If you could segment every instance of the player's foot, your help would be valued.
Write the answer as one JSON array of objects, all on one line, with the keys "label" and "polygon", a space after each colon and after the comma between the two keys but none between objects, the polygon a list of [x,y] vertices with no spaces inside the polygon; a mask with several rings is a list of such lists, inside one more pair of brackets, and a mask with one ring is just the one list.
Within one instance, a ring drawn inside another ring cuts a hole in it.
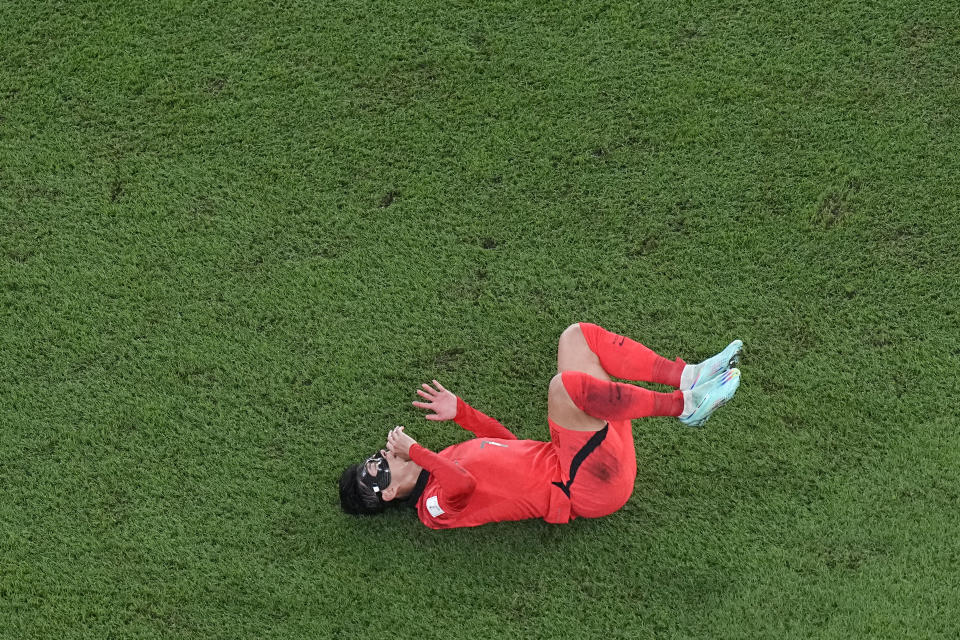
[{"label": "player's foot", "polygon": [[732,368],[708,381],[701,384],[695,389],[684,391],[684,410],[678,418],[683,424],[693,427],[700,427],[704,425],[716,409],[724,405],[733,397],[740,383],[740,369]]},{"label": "player's foot", "polygon": [[724,372],[734,367],[739,363],[743,348],[743,342],[739,340],[734,340],[721,352],[697,365],[687,365],[681,375],[680,390],[684,391],[695,388],[699,384],[703,384]]}]

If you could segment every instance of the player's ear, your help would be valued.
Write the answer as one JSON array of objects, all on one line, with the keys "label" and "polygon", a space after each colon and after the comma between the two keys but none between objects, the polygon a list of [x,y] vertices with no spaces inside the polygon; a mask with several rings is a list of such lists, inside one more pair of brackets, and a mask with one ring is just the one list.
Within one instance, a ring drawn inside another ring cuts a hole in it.
[{"label": "player's ear", "polygon": [[395,485],[391,485],[381,492],[383,500],[389,502],[396,498],[397,492],[397,488]]}]

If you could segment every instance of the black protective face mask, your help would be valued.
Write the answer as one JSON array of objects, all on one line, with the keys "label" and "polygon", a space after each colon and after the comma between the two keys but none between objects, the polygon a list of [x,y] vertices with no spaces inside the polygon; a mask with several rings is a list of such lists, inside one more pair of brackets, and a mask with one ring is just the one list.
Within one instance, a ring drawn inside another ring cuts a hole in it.
[{"label": "black protective face mask", "polygon": [[[370,488],[377,496],[380,501],[384,501],[380,493],[390,485],[390,469],[388,464],[382,453],[377,452],[366,460],[361,466],[359,479],[362,484]],[[376,463],[377,467],[376,475],[373,475],[368,472],[368,467],[372,463]]]}]

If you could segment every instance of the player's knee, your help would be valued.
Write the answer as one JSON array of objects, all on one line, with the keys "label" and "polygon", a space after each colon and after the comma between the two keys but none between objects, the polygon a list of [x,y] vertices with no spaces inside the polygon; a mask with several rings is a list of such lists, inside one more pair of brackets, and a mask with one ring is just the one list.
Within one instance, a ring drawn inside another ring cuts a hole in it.
[{"label": "player's knee", "polygon": [[551,380],[549,384],[549,396],[552,398],[558,395],[568,395],[563,385],[562,374],[558,373]]},{"label": "player's knee", "polygon": [[578,322],[568,326],[562,333],[560,337],[560,342],[585,341],[581,328]]},{"label": "player's knee", "polygon": [[562,332],[558,342],[558,354],[564,355],[568,358],[575,357],[580,354],[589,352],[589,348],[579,323],[575,323],[570,325]]},{"label": "player's knee", "polygon": [[575,406],[571,398],[564,385],[563,381],[562,374],[558,373],[550,381],[548,396],[549,404],[555,407],[571,407]]}]

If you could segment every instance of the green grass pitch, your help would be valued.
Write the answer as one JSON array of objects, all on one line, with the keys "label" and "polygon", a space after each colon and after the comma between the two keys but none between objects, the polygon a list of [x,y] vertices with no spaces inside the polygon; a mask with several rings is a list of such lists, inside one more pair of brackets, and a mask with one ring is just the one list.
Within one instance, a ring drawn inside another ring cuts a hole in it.
[{"label": "green grass pitch", "polygon": [[[960,13],[954,0],[694,0],[644,2],[185,2],[4,2],[0,12],[0,638],[394,638],[955,638],[960,632],[960,313]],[[631,335],[669,357],[701,360],[739,336],[747,344],[740,393],[700,431],[663,418],[635,422],[639,472],[632,501],[611,517],[553,527],[537,520],[434,533],[408,513],[357,520],[340,514],[334,484],[341,468],[377,447],[395,423],[433,449],[465,437],[453,423],[428,423],[410,405],[416,385],[433,377],[525,438],[546,438],[546,391],[561,330],[580,319]]]}]

